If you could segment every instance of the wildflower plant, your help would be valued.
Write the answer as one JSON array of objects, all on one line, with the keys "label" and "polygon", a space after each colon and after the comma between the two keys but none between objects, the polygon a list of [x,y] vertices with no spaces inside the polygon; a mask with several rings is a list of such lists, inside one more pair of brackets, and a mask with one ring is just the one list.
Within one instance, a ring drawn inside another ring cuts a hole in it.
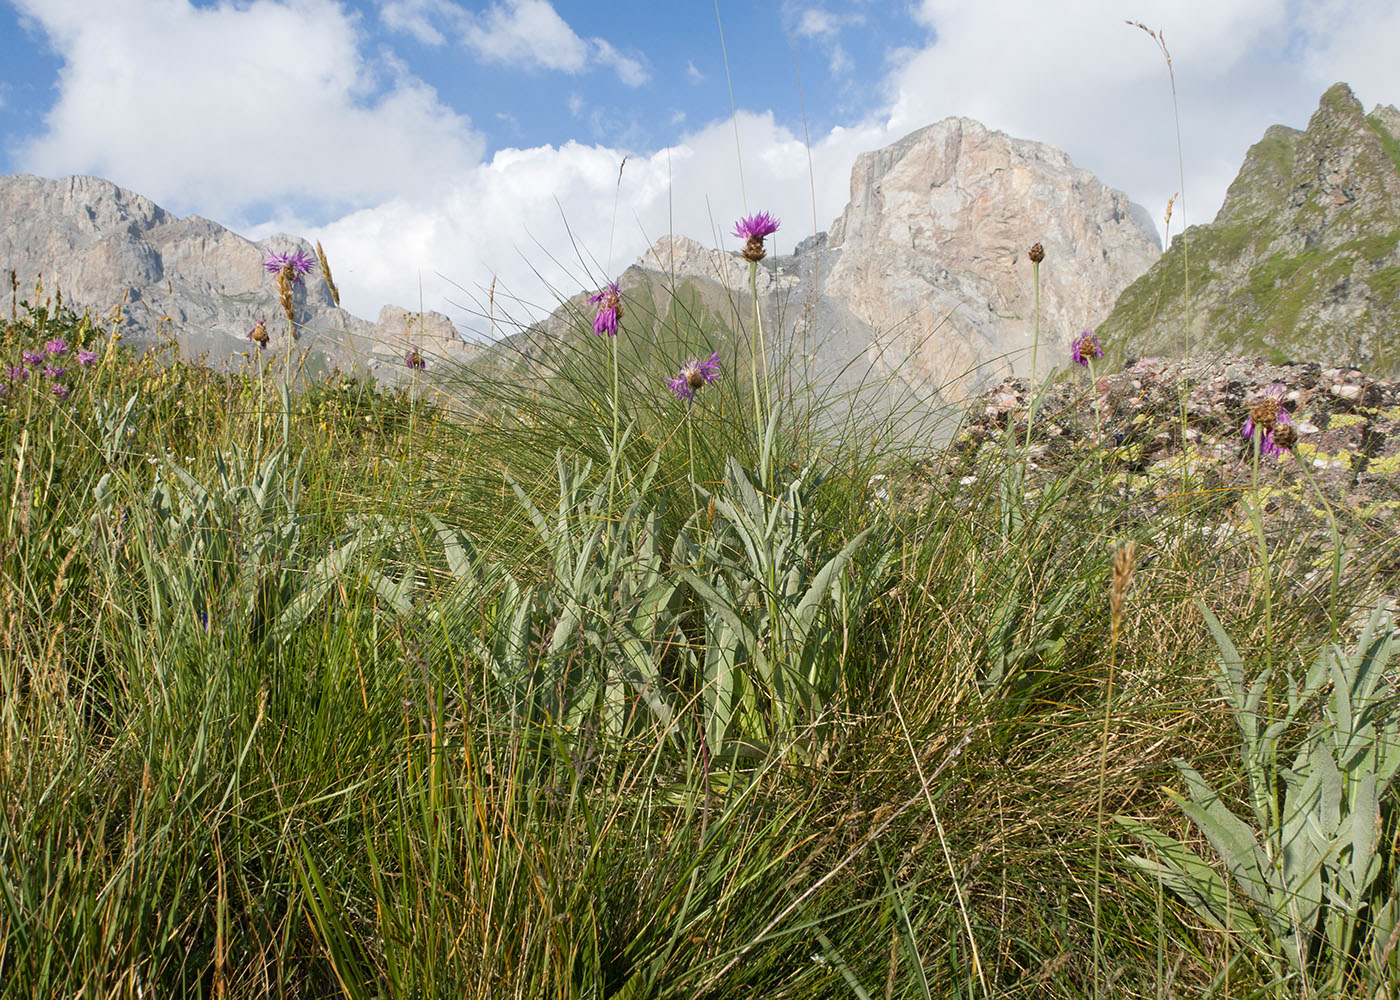
[{"label": "wildflower plant", "polygon": [[1331,644],[1317,655],[1301,679],[1286,677],[1286,696],[1276,705],[1271,667],[1248,679],[1243,658],[1215,616],[1201,606],[1219,651],[1214,680],[1238,732],[1245,785],[1243,815],[1187,761],[1174,760],[1187,794],[1168,793],[1224,865],[1226,879],[1185,844],[1143,821],[1118,816],[1117,823],[1151,849],[1153,857],[1131,856],[1128,862],[1158,881],[1209,925],[1236,938],[1269,968],[1275,988],[1290,995],[1338,995],[1349,987],[1362,987],[1358,995],[1384,995],[1400,918],[1400,888],[1396,882],[1395,859],[1382,844],[1383,806],[1400,765],[1400,722],[1391,709],[1400,691],[1387,669],[1395,641],[1393,618],[1381,610],[1374,612],[1351,653]]},{"label": "wildflower plant", "polygon": [[[770,384],[767,353],[762,323],[761,309],[757,291],[757,270],[759,262],[766,256],[765,239],[780,229],[780,221],[768,212],[762,211],[738,219],[732,234],[745,241],[741,254],[749,263],[750,290],[754,311],[755,341],[751,374],[754,399],[756,427],[761,431],[765,424],[763,403]],[[763,371],[762,389],[759,378],[760,358]],[[766,470],[760,470],[762,478],[766,478]]]}]

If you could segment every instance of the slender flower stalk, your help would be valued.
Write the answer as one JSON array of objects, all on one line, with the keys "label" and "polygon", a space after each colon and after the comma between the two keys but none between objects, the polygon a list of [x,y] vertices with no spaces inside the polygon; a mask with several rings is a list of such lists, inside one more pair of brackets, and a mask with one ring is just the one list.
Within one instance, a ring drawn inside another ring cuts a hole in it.
[{"label": "slender flower stalk", "polygon": [[720,354],[715,350],[704,363],[695,358],[688,360],[681,368],[675,377],[666,380],[668,386],[676,397],[686,403],[685,418],[688,459],[688,468],[693,498],[698,512],[700,506],[698,486],[696,477],[693,442],[692,417],[695,395],[701,389],[717,380],[720,373]]},{"label": "slender flower stalk", "polygon": [[[751,371],[752,375],[757,431],[760,436],[764,433],[765,422],[763,404],[770,384],[766,346],[762,324],[760,304],[756,289],[758,264],[767,255],[763,240],[780,229],[780,221],[768,212],[759,212],[739,219],[732,234],[746,242],[741,254],[749,263],[750,288],[754,311],[756,338],[755,354]],[[763,384],[760,391],[758,372],[761,357]]]},{"label": "slender flower stalk", "polygon": [[1100,893],[1105,781],[1111,722],[1111,714],[1116,662],[1116,652],[1122,629],[1122,612],[1135,570],[1136,542],[1130,540],[1117,550],[1113,560],[1109,594],[1111,618],[1110,646],[1103,732],[1099,765],[1092,901],[1094,969],[1094,997],[1100,996],[1101,952],[1100,937]]},{"label": "slender flower stalk", "polygon": [[1043,245],[1039,242],[1035,242],[1028,251],[1028,257],[1032,264],[1033,270],[1034,298],[1034,325],[1032,359],[1030,378],[1030,398],[1028,406],[1026,437],[1026,448],[1028,456],[1030,444],[1036,399],[1038,394],[1036,381],[1039,334],[1039,269],[1045,255]]},{"label": "slender flower stalk", "polygon": [[1089,330],[1084,330],[1071,343],[1071,356],[1073,363],[1088,369],[1089,375],[1090,390],[1093,394],[1095,421],[1095,443],[1102,439],[1102,426],[1094,364],[1095,360],[1103,357],[1103,350],[1095,334]]},{"label": "slender flower stalk", "polygon": [[616,340],[623,312],[619,282],[613,281],[604,286],[599,292],[589,298],[589,302],[598,306],[593,323],[594,333],[608,336],[610,348],[613,422],[610,454],[609,497],[610,505],[615,484],[618,445],[620,430],[620,381],[618,347]]}]

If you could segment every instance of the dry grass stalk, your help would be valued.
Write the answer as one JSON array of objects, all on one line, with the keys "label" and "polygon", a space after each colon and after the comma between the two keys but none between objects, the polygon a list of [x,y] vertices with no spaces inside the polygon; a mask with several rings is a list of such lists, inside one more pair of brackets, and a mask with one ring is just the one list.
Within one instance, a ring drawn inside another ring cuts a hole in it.
[{"label": "dry grass stalk", "polygon": [[1121,630],[1122,612],[1128,590],[1131,585],[1135,569],[1136,541],[1129,540],[1114,555],[1110,588],[1110,607],[1112,619],[1112,634],[1115,645]]},{"label": "dry grass stalk", "polygon": [[336,306],[340,308],[340,297],[338,289],[333,279],[330,267],[320,241],[316,242],[316,253],[324,280]]}]

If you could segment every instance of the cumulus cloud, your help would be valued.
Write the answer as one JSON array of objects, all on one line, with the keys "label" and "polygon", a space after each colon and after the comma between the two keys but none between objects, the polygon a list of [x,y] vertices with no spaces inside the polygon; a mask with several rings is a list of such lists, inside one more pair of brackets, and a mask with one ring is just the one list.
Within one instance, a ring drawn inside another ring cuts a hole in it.
[{"label": "cumulus cloud", "polygon": [[365,61],[353,21],[331,0],[304,0],[292,6],[260,0],[245,7],[196,8],[186,0],[162,0],[157,18],[149,1],[114,0],[98,5],[80,0],[16,0],[22,12],[42,27],[63,59],[56,102],[45,117],[45,131],[17,150],[16,161],[38,174],[90,173],[102,176],[159,200],[237,223],[248,206],[296,202],[336,206],[386,199],[405,188],[429,188],[439,178],[479,162],[485,146],[467,119],[441,103],[433,89],[415,78]]},{"label": "cumulus cloud", "polygon": [[506,0],[491,6],[479,15],[468,16],[462,37],[464,44],[481,58],[490,62],[576,73],[595,65],[610,67],[627,86],[639,86],[649,80],[649,74],[639,59],[619,53],[613,45],[603,38],[582,39],[558,13],[548,0]]},{"label": "cumulus cloud", "polygon": [[440,46],[446,42],[446,37],[433,21],[444,20],[450,23],[460,23],[466,14],[458,5],[445,0],[389,0],[380,5],[380,21],[388,30],[409,34],[425,45]]}]

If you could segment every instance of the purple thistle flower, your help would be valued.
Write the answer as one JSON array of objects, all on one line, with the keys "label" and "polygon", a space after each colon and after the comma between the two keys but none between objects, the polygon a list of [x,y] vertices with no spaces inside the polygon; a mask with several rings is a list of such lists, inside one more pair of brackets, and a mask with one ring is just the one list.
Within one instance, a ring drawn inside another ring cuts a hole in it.
[{"label": "purple thistle flower", "polygon": [[79,349],[77,353],[77,359],[80,366],[85,367],[92,366],[97,360],[98,356],[95,352],[83,349]]},{"label": "purple thistle flower", "polygon": [[51,365],[47,365],[43,370],[43,374],[51,379],[56,380],[62,378],[66,371],[63,367]]},{"label": "purple thistle flower", "polygon": [[51,390],[54,396],[61,400],[66,400],[69,396],[71,391],[68,386],[61,383],[55,383],[51,386]]},{"label": "purple thistle flower", "polygon": [[780,221],[767,212],[758,212],[746,217],[741,218],[736,224],[733,234],[738,238],[746,240],[756,237],[763,238],[776,232],[780,227]]},{"label": "purple thistle flower", "polygon": [[1089,330],[1084,330],[1073,341],[1071,345],[1071,354],[1073,363],[1087,368],[1091,360],[1104,357],[1101,346],[1094,333]]},{"label": "purple thistle flower", "polygon": [[743,257],[753,263],[761,261],[766,255],[763,239],[779,230],[780,221],[767,212],[759,212],[738,220],[733,233],[736,237],[745,241],[745,246],[741,253]]},{"label": "purple thistle flower", "polygon": [[622,310],[620,299],[620,289],[617,282],[611,282],[587,301],[599,306],[593,322],[594,334],[606,334],[613,337],[618,331]]},{"label": "purple thistle flower", "polygon": [[299,249],[292,252],[269,252],[264,256],[263,267],[269,273],[275,275],[279,274],[290,265],[293,271],[293,282],[300,284],[303,276],[311,271],[317,264],[316,258],[305,251]]},{"label": "purple thistle flower", "polygon": [[267,332],[264,319],[258,319],[255,325],[247,335],[261,350],[266,350],[269,340],[269,336]]},{"label": "purple thistle flower", "polygon": [[44,361],[44,357],[43,353],[37,351],[27,350],[22,352],[22,358],[25,364],[30,367],[36,366]]},{"label": "purple thistle flower", "polygon": [[49,341],[44,345],[47,353],[56,356],[65,353],[68,349],[68,344],[61,338],[56,338]]},{"label": "purple thistle flower", "polygon": [[410,349],[405,356],[405,365],[412,370],[422,370],[426,368],[426,363],[416,347]]},{"label": "purple thistle flower", "polygon": [[692,402],[695,392],[707,385],[714,383],[720,375],[720,355],[717,350],[704,362],[692,358],[683,365],[674,378],[667,378],[666,383],[676,397],[685,402]]},{"label": "purple thistle flower", "polygon": [[29,372],[27,368],[20,366],[9,366],[6,370],[6,375],[9,380],[16,382],[23,382],[27,380],[29,376]]}]

